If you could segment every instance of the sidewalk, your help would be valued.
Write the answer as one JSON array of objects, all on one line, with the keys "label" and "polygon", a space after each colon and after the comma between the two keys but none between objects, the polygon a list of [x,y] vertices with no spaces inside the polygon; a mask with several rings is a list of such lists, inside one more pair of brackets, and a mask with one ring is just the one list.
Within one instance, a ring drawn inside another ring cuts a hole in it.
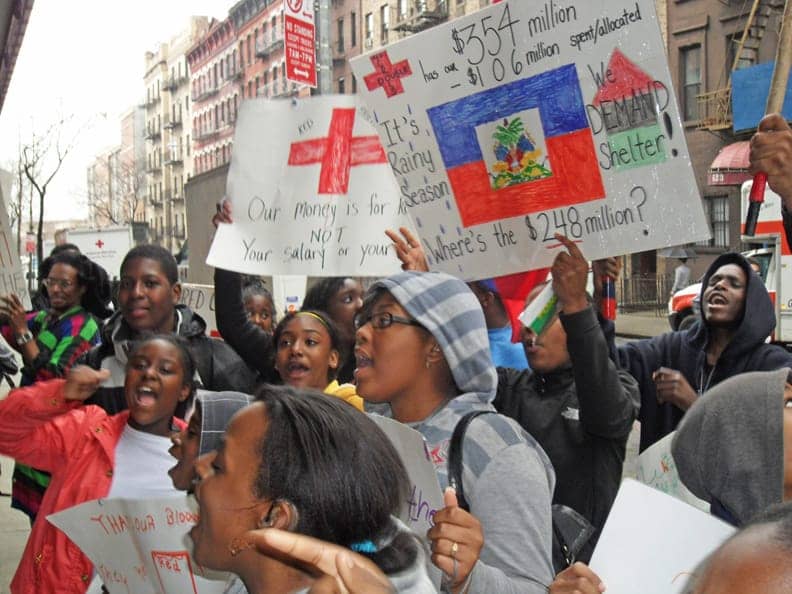
[{"label": "sidewalk", "polygon": [[615,321],[616,335],[620,337],[629,338],[640,338],[653,337],[671,331],[671,328],[665,315],[659,316],[655,313],[655,309],[637,312],[625,313],[618,312]]}]

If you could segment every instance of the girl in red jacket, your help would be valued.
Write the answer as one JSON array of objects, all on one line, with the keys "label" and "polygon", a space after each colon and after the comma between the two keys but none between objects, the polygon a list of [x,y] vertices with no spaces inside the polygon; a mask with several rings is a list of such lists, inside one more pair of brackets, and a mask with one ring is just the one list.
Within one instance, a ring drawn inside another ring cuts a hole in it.
[{"label": "girl in red jacket", "polygon": [[166,472],[173,463],[168,451],[176,413],[187,405],[193,393],[194,365],[184,342],[173,335],[157,335],[139,342],[129,355],[124,387],[128,410],[110,417],[101,407],[82,404],[109,375],[109,371],[80,366],[72,368],[67,379],[57,379],[14,390],[0,404],[0,453],[52,473],[52,479],[11,586],[12,594],[31,594],[45,592],[82,593],[87,590],[93,571],[91,562],[63,533],[47,522],[46,516],[89,500],[107,497],[144,498],[177,495]]}]

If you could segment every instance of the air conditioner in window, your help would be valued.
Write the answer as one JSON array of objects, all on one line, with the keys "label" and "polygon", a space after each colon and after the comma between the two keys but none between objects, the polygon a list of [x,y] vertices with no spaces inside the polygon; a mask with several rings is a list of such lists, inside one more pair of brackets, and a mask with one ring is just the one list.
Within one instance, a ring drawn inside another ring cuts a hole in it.
[{"label": "air conditioner in window", "polygon": [[373,38],[368,38],[365,40],[365,44],[364,44],[366,49],[370,49],[373,48],[374,41]]}]

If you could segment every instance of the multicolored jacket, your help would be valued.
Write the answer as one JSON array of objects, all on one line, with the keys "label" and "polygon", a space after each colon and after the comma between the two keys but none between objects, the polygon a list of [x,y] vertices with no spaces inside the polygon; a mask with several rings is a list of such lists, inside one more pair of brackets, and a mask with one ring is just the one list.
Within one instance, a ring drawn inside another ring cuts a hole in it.
[{"label": "multicolored jacket", "polygon": [[[99,326],[95,318],[81,306],[77,305],[56,318],[45,310],[27,314],[27,326],[34,336],[40,351],[35,360],[23,367],[21,385],[30,385],[37,381],[42,381],[65,376],[70,368],[82,354],[98,343],[100,338]],[[3,325],[0,330],[8,343],[19,351],[13,332],[9,325]]]}]

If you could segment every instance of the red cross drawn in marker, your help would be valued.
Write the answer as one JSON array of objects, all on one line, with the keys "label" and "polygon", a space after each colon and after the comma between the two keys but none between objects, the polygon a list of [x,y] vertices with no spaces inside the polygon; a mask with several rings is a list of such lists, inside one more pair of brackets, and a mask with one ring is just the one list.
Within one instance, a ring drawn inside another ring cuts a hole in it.
[{"label": "red cross drawn in marker", "polygon": [[100,249],[105,245],[103,241],[100,239],[96,241],[95,245]]},{"label": "red cross drawn in marker", "polygon": [[364,81],[369,91],[372,91],[379,87],[383,88],[388,98],[404,92],[404,90],[401,79],[412,74],[411,68],[407,59],[402,60],[393,65],[387,53],[388,52],[384,51],[369,57],[376,71],[369,74],[364,77]]},{"label": "red cross drawn in marker", "polygon": [[355,108],[334,108],[332,114],[329,131],[327,137],[292,143],[288,159],[288,165],[297,166],[321,163],[318,194],[347,194],[351,167],[366,164],[386,163],[386,158],[378,136],[352,137],[355,114]]}]

